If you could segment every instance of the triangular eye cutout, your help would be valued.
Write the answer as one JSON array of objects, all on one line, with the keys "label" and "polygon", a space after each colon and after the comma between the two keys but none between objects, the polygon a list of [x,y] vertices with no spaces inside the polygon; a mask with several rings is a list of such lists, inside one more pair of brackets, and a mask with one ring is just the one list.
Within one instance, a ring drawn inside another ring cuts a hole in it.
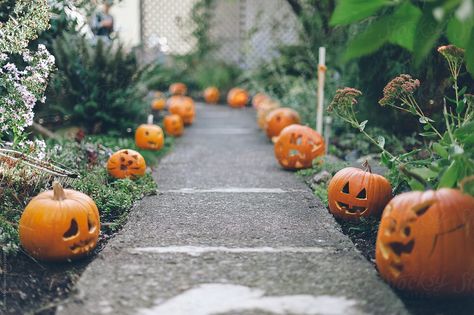
[{"label": "triangular eye cutout", "polygon": [[365,187],[364,190],[363,188],[356,197],[356,198],[361,199],[367,199],[367,195]]},{"label": "triangular eye cutout", "polygon": [[70,238],[76,236],[79,232],[77,221],[74,219],[72,219],[70,225],[69,229],[63,234],[63,238]]},{"label": "triangular eye cutout", "polygon": [[344,187],[343,186],[342,192],[346,194],[349,194],[349,182],[347,182]]}]

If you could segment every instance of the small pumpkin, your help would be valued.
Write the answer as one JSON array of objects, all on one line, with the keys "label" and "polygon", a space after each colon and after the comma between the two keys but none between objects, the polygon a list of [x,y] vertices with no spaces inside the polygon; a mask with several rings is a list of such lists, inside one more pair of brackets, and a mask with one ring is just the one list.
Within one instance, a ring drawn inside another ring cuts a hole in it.
[{"label": "small pumpkin", "polygon": [[206,103],[211,104],[215,104],[219,101],[220,97],[220,93],[218,88],[216,87],[209,87],[204,90],[203,95]]},{"label": "small pumpkin", "polygon": [[186,95],[187,93],[187,87],[184,83],[178,82],[170,85],[169,89],[169,93],[172,95]]},{"label": "small pumpkin", "polygon": [[348,220],[371,216],[380,216],[384,208],[392,197],[392,188],[388,180],[384,177],[380,175],[372,173],[370,167],[366,163],[367,169],[365,170],[353,167],[348,167],[341,170],[336,173],[329,183],[328,188],[328,200],[330,212],[336,217]]},{"label": "small pumpkin", "polygon": [[265,128],[267,115],[274,110],[278,108],[280,108],[281,104],[276,101],[272,100],[267,100],[262,103],[259,107],[257,111],[257,123],[259,127],[260,128],[264,130]]},{"label": "small pumpkin", "polygon": [[60,261],[76,259],[88,254],[96,247],[100,230],[100,219],[97,207],[93,200],[88,196],[80,192],[64,188],[57,182],[53,182],[53,190],[42,192],[31,200],[23,212],[19,222],[19,231],[20,241],[24,249],[32,256],[37,259],[47,261]]},{"label": "small pumpkin", "polygon": [[279,108],[270,112],[266,117],[266,121],[265,128],[267,136],[271,139],[279,135],[281,131],[286,127],[293,124],[300,124],[300,117],[298,113],[294,110],[289,108]]},{"label": "small pumpkin", "polygon": [[324,154],[325,150],[325,145],[324,140],[321,135],[309,127],[295,124],[284,128],[281,132],[279,136],[275,138],[274,152],[279,163],[286,169],[292,169],[292,170],[312,167],[312,162],[315,158]]},{"label": "small pumpkin", "polygon": [[160,111],[165,109],[166,107],[166,99],[163,97],[159,97],[161,98],[154,98],[152,101],[151,106],[152,110],[156,111]]},{"label": "small pumpkin", "polygon": [[423,192],[417,191],[404,193],[394,197],[384,209],[377,236],[376,247],[376,265],[382,277],[393,286],[403,290],[432,295],[455,295],[474,294],[474,198],[456,189],[443,188],[435,191],[431,190]]},{"label": "small pumpkin", "polygon": [[195,118],[195,107],[193,99],[189,97],[183,96],[172,96],[168,101],[168,109],[171,114],[179,115],[182,119],[185,125],[191,125]]},{"label": "small pumpkin", "polygon": [[263,93],[257,93],[257,94],[253,96],[252,101],[252,105],[255,109],[259,109],[259,108],[265,101],[269,101],[270,99],[271,98],[267,95]]},{"label": "small pumpkin", "polygon": [[165,132],[170,135],[176,137],[178,137],[182,135],[184,131],[184,124],[182,119],[181,116],[173,114],[174,115],[169,115],[165,116],[163,123],[164,123]]},{"label": "small pumpkin", "polygon": [[109,174],[113,177],[118,179],[129,178],[134,178],[139,177],[144,175],[146,171],[146,163],[142,155],[134,150],[128,149],[124,149],[116,152],[110,157],[107,163],[107,167]]},{"label": "small pumpkin", "polygon": [[249,101],[249,95],[247,91],[241,88],[234,88],[229,91],[229,92],[227,96],[227,101],[230,106],[234,108],[238,108],[245,107]]},{"label": "small pumpkin", "polygon": [[138,148],[148,150],[159,150],[163,147],[164,143],[164,136],[163,131],[161,127],[153,124],[153,115],[148,115],[148,124],[143,124],[138,127],[135,133],[135,141]]}]

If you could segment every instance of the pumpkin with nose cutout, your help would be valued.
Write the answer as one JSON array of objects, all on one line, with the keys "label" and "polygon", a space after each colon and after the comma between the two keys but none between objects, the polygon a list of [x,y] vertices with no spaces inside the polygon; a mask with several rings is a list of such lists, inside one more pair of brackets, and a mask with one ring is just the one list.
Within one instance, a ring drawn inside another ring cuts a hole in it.
[{"label": "pumpkin with nose cutout", "polygon": [[256,109],[258,110],[261,105],[266,101],[269,101],[270,99],[270,97],[263,93],[257,93],[257,94],[253,96],[252,101],[252,106]]},{"label": "pumpkin with nose cutout", "polygon": [[328,184],[328,200],[330,212],[336,217],[348,220],[371,216],[380,216],[384,208],[392,197],[392,188],[388,180],[380,175],[371,173],[370,167],[366,171],[353,167],[347,167],[337,172]]},{"label": "pumpkin with nose cutout", "polygon": [[267,115],[268,115],[274,110],[278,108],[280,108],[281,105],[276,101],[270,99],[268,100],[263,102],[259,107],[257,111],[257,123],[260,129],[265,129]]},{"label": "pumpkin with nose cutout", "polygon": [[281,131],[286,127],[293,124],[300,124],[300,117],[298,113],[294,110],[289,108],[280,108],[272,111],[266,116],[266,125],[265,127],[268,138],[271,139],[279,135]]},{"label": "pumpkin with nose cutout", "polygon": [[384,210],[378,232],[376,244],[376,261],[377,267],[382,277],[391,284],[399,289],[431,295],[455,295],[474,294],[474,198],[455,189],[444,189],[422,192],[416,191],[401,194],[393,198]]},{"label": "pumpkin with nose cutout", "polygon": [[309,127],[295,124],[284,128],[281,132],[279,136],[275,138],[274,151],[278,162],[286,169],[300,169],[312,167],[312,162],[315,158],[324,154],[325,150],[325,145],[324,140],[321,135]]},{"label": "pumpkin with nose cutout", "polygon": [[164,143],[164,136],[163,131],[161,127],[153,124],[153,115],[149,115],[147,124],[143,124],[138,127],[135,133],[135,141],[138,148],[148,150],[159,150],[163,147]]},{"label": "pumpkin with nose cutout", "polygon": [[163,122],[166,133],[172,136],[173,136],[177,137],[182,135],[184,130],[184,126],[182,118],[178,115],[166,115]]},{"label": "pumpkin with nose cutout", "polygon": [[178,82],[179,83],[174,83],[170,85],[169,89],[169,93],[172,95],[186,95],[187,93],[187,87],[184,83]]},{"label": "pumpkin with nose cutout", "polygon": [[19,233],[22,246],[30,255],[40,260],[49,261],[60,261],[79,258],[90,252],[96,247],[100,230],[100,220],[97,206],[91,198],[80,192],[62,188],[58,182],[53,182],[53,190],[41,193],[30,201],[22,214],[19,223]]},{"label": "pumpkin with nose cutout", "polygon": [[246,106],[249,101],[249,95],[247,91],[241,88],[234,88],[229,91],[229,92],[227,96],[227,101],[230,107],[237,108],[241,108]]},{"label": "pumpkin with nose cutout", "polygon": [[209,87],[205,89],[203,95],[206,102],[206,103],[211,104],[215,104],[219,101],[220,97],[220,93],[218,88],[216,87]]},{"label": "pumpkin with nose cutout", "polygon": [[134,178],[139,177],[144,175],[146,170],[146,162],[141,154],[133,150],[127,149],[123,149],[113,154],[109,159],[107,163],[107,167],[109,174],[113,177],[118,179],[129,178]]},{"label": "pumpkin with nose cutout", "polygon": [[179,115],[182,119],[185,125],[191,125],[195,118],[195,107],[193,99],[189,97],[183,96],[173,96],[168,101],[168,109],[171,114]]}]

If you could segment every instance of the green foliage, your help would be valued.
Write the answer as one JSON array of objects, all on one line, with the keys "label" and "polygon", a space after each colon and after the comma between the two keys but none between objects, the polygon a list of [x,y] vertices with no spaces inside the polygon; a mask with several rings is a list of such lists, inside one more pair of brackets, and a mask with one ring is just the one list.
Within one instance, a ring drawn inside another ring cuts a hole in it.
[{"label": "green foliage", "polygon": [[140,85],[140,71],[134,54],[125,52],[124,48],[119,44],[107,44],[100,40],[93,44],[89,40],[78,35],[65,33],[53,43],[53,53],[56,57],[58,72],[53,81],[48,98],[50,107],[70,117],[72,122],[86,129],[88,133],[98,133],[105,132],[117,134],[124,134],[128,128],[134,128],[137,122],[145,120],[145,110],[148,106],[143,99],[147,91]]},{"label": "green foliage", "polygon": [[413,1],[407,0],[394,2],[382,0],[372,1],[350,0],[339,1],[331,20],[331,25],[344,25],[357,22],[374,16],[378,16],[362,33],[357,35],[348,45],[345,56],[346,60],[369,54],[379,49],[386,43],[396,44],[410,51],[414,57],[415,64],[419,65],[427,57],[439,40],[445,36],[452,43],[466,50],[466,58],[467,68],[471,74],[474,74],[474,12],[470,0],[458,0],[446,1],[442,0],[428,1]]}]

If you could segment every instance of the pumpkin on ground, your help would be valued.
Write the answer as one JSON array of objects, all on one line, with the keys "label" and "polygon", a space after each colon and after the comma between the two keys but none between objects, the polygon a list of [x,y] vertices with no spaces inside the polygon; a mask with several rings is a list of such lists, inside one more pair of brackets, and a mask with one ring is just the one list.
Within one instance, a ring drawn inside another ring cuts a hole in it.
[{"label": "pumpkin on ground", "polygon": [[181,116],[173,114],[174,115],[169,115],[165,116],[163,123],[164,124],[165,132],[169,135],[176,137],[180,136],[183,134],[184,130],[184,124],[182,119]]},{"label": "pumpkin on ground", "polygon": [[191,125],[195,118],[195,107],[193,99],[189,97],[183,96],[173,96],[168,101],[168,109],[171,114],[179,115],[182,119],[185,125]]},{"label": "pumpkin on ground", "polygon": [[282,130],[286,127],[293,124],[300,124],[300,117],[298,113],[294,110],[289,108],[279,108],[270,112],[266,117],[266,122],[265,127],[267,135],[270,139],[279,135]]},{"label": "pumpkin on ground", "polygon": [[361,217],[376,216],[380,216],[384,208],[392,197],[392,188],[388,180],[384,177],[380,175],[372,173],[370,167],[367,163],[367,170],[363,170],[353,167],[348,167],[341,170],[336,173],[329,183],[328,188],[328,200],[330,212],[336,217],[344,219],[358,219]]},{"label": "pumpkin on ground", "polygon": [[249,95],[247,91],[241,88],[234,88],[229,91],[229,92],[227,96],[227,101],[230,106],[234,108],[238,108],[245,107],[249,101]]},{"label": "pumpkin on ground", "polygon": [[163,147],[164,143],[164,136],[163,131],[161,127],[153,124],[153,115],[148,115],[148,124],[143,124],[138,127],[135,133],[135,141],[138,148],[148,150],[159,150]]},{"label": "pumpkin on ground", "polygon": [[35,258],[46,261],[60,261],[79,258],[90,252],[96,247],[100,230],[100,219],[97,207],[91,198],[80,192],[68,189],[63,189],[58,182],[53,182],[53,190],[42,192],[32,199],[23,212],[19,222],[19,229],[20,241],[24,249]]},{"label": "pumpkin on ground", "polygon": [[264,130],[265,128],[267,115],[273,111],[274,110],[281,107],[279,103],[277,101],[271,100],[267,100],[261,104],[257,111],[257,123],[259,127],[260,128]]},{"label": "pumpkin on ground", "polygon": [[160,111],[165,109],[166,107],[166,99],[161,97],[159,98],[154,98],[152,101],[151,106],[152,110],[156,111]]},{"label": "pumpkin on ground", "polygon": [[169,93],[172,95],[186,95],[187,93],[187,87],[184,83],[178,82],[179,83],[174,83],[170,85],[169,89]]},{"label": "pumpkin on ground", "polygon": [[124,149],[116,152],[110,157],[107,163],[107,167],[109,174],[113,177],[118,179],[129,178],[133,179],[144,175],[146,171],[146,163],[142,155],[134,150],[128,149]]},{"label": "pumpkin on ground", "polygon": [[269,101],[270,99],[270,97],[263,93],[257,93],[252,99],[252,105],[255,109],[259,109],[259,108],[265,101]]},{"label": "pumpkin on ground", "polygon": [[474,198],[455,189],[444,189],[434,191],[430,190],[425,192],[415,191],[401,194],[393,198],[384,210],[378,232],[376,244],[376,261],[377,267],[382,277],[391,284],[399,289],[432,295],[445,295],[474,294]]},{"label": "pumpkin on ground", "polygon": [[282,166],[286,169],[292,169],[292,170],[312,167],[312,162],[316,157],[324,155],[325,149],[325,145],[324,140],[321,135],[309,127],[295,124],[287,127],[282,130],[279,136],[275,138],[274,150],[276,158],[280,164]]},{"label": "pumpkin on ground", "polygon": [[203,95],[206,102],[206,103],[211,104],[215,104],[219,101],[220,97],[220,93],[218,88],[216,87],[209,87],[205,89]]}]

